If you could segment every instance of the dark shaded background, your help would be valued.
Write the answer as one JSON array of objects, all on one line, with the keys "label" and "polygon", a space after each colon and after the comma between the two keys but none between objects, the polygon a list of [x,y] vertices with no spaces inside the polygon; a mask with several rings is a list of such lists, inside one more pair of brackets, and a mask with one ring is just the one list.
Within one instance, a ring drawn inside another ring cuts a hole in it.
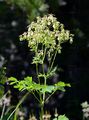
[{"label": "dark shaded background", "polygon": [[[62,54],[57,56],[55,64],[56,64],[64,70],[58,73],[60,81],[60,79],[66,82],[70,82],[70,83],[72,87],[66,91],[66,92],[61,99],[58,92],[53,96],[52,101],[51,103],[46,106],[50,110],[51,107],[58,108],[59,112],[59,114],[63,114],[65,113],[70,119],[74,120],[78,120],[82,119],[81,103],[87,100],[89,103],[89,0],[64,0],[66,1],[60,0],[46,0],[46,3],[49,5],[48,12],[54,14],[58,19],[60,21],[65,24],[65,28],[69,29],[75,36],[74,37],[74,41],[72,45],[68,44],[70,43],[63,44]],[[31,64],[31,54],[29,54],[29,50],[27,47],[27,43],[21,42],[19,42],[19,38],[18,36],[24,32],[27,28],[27,24],[28,26],[26,13],[22,11],[19,7],[13,7],[2,0],[1,2],[0,0],[0,67],[2,67],[3,63],[7,68],[7,76],[14,76],[20,79],[28,75],[33,75],[35,74],[34,69]],[[18,91],[12,89],[13,93],[13,100],[12,98],[13,103],[17,102],[14,98],[18,98]],[[27,100],[25,104],[27,104],[29,101]]]}]

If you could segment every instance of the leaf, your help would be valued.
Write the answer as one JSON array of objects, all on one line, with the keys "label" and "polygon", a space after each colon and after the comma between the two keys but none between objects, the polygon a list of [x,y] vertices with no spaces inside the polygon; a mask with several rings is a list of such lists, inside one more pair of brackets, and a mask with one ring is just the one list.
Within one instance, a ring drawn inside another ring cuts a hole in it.
[{"label": "leaf", "polygon": [[71,87],[71,86],[68,82],[66,85],[67,87]]},{"label": "leaf", "polygon": [[57,67],[55,67],[50,71],[48,71],[47,76],[47,78],[54,76],[56,73]]},{"label": "leaf", "polygon": [[16,85],[13,87],[19,89],[19,91],[21,91],[26,88],[23,88],[23,86],[19,84],[17,85]]},{"label": "leaf", "polygon": [[10,81],[10,85],[12,85],[18,83],[18,81],[15,77],[11,77],[7,79],[9,80],[7,81]]},{"label": "leaf", "polygon": [[31,84],[32,84],[33,80],[32,82],[32,77],[26,76],[28,77],[24,78],[25,84],[28,84],[26,85]]},{"label": "leaf", "polygon": [[10,85],[13,85],[17,83],[18,82],[11,82]]},{"label": "leaf", "polygon": [[70,87],[70,84],[67,83],[67,84],[61,81],[55,84],[55,86],[56,90],[60,90],[64,92],[65,92],[65,87],[67,87],[65,86]]},{"label": "leaf", "polygon": [[54,92],[55,87],[52,85],[50,85],[46,86],[48,85],[43,85],[41,92],[44,93],[49,92],[47,93],[52,93],[53,90]]},{"label": "leaf", "polygon": [[35,83],[33,85],[34,90],[39,90],[39,92],[42,88],[44,86],[36,83]]},{"label": "leaf", "polygon": [[61,81],[59,82],[56,84],[55,83],[56,86],[65,87],[65,83]]},{"label": "leaf", "polygon": [[28,89],[32,89],[32,83],[33,85],[32,81],[32,77],[28,77],[30,76],[27,77],[23,79],[25,80],[22,80],[18,81],[15,77],[11,77],[9,78],[10,84],[10,85],[14,85],[14,88],[20,89],[18,90],[21,91],[29,88],[28,87],[30,88]]},{"label": "leaf", "polygon": [[58,120],[70,120],[64,115],[60,115],[59,117],[58,115]]},{"label": "leaf", "polygon": [[16,81],[18,80],[14,77],[11,77],[7,79],[10,81]]}]

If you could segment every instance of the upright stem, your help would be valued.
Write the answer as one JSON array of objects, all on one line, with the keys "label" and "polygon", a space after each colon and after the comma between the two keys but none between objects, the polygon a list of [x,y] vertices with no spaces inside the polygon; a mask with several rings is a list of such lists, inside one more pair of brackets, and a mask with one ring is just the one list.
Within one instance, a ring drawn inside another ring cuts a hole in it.
[{"label": "upright stem", "polygon": [[51,70],[53,66],[57,53],[57,50],[56,50],[54,55],[53,60],[51,64],[50,69]]},{"label": "upright stem", "polygon": [[[5,113],[5,107],[6,107],[4,102],[3,107],[0,119],[1,120],[3,119],[4,111]],[[6,94],[4,94],[4,95],[0,100],[1,103],[2,101],[6,96],[9,92],[8,90]]]},{"label": "upright stem", "polygon": [[[41,107],[40,116],[40,120],[43,120],[44,111],[44,107],[45,97],[45,92],[43,95],[42,102],[40,103]],[[57,54],[57,50],[56,50],[54,55],[52,63],[50,67],[50,71],[52,68]],[[44,77],[44,85],[48,84],[46,83],[47,81],[46,76],[45,76]],[[45,75],[45,74],[44,69],[44,61],[42,65],[43,74]],[[46,50],[44,53],[44,57],[45,59]],[[49,98],[45,100],[47,101],[50,97],[52,96],[48,97]],[[52,94],[51,93],[51,95],[52,95]]]},{"label": "upright stem", "polygon": [[51,96],[57,91],[55,90],[56,91],[52,92],[53,93],[49,96],[48,97],[45,101],[46,102],[51,98],[49,97],[53,97]]},{"label": "upright stem", "polygon": [[[43,115],[44,115],[44,102],[45,102],[45,93],[42,94],[42,96],[41,96],[40,107],[41,107],[41,111],[40,111],[40,120],[43,120]],[[42,71],[45,76],[45,71],[44,71],[44,60],[46,55],[46,48],[43,48],[43,46],[42,46],[42,49],[44,51],[44,54],[43,54],[43,64],[42,64]],[[44,77],[44,85],[46,85],[46,77]],[[44,49],[44,50],[43,49]]]},{"label": "upright stem", "polygon": [[[46,85],[47,80],[45,75],[44,66],[44,61],[46,54],[46,47],[44,50],[43,61],[42,68],[44,76],[44,85]],[[45,101],[45,92],[43,95],[43,105]]]},{"label": "upright stem", "polygon": [[44,110],[44,103],[41,103],[41,107],[40,116],[40,120],[43,120]]},{"label": "upright stem", "polygon": [[38,68],[38,64],[36,64],[36,72],[39,84],[40,84],[39,73]]},{"label": "upright stem", "polygon": [[2,120],[4,115],[5,109],[5,103],[4,103],[2,111],[0,120]]},{"label": "upright stem", "polygon": [[[43,120],[44,110],[45,97],[45,93],[43,93],[43,97],[42,97],[40,105],[41,109],[40,114],[40,120]],[[44,77],[44,85],[46,85],[46,77]]]}]

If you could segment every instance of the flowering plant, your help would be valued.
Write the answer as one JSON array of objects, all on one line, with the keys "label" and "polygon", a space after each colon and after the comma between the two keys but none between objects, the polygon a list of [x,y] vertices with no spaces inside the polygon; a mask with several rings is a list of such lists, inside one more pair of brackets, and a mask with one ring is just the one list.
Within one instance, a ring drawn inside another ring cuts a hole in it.
[{"label": "flowering plant", "polygon": [[[42,17],[37,17],[37,19],[36,21],[31,23],[28,27],[28,31],[19,36],[21,41],[26,40],[28,41],[28,46],[30,49],[34,54],[34,56],[32,60],[32,64],[35,64],[36,68],[37,79],[37,83],[36,81],[35,83],[31,76],[30,78],[29,76],[20,81],[13,77],[12,77],[8,79],[12,82],[9,84],[14,85],[14,87],[19,89],[20,91],[27,90],[33,94],[38,101],[41,109],[40,116],[40,120],[42,120],[42,119],[44,112],[43,107],[44,109],[44,103],[48,101],[52,94],[53,94],[58,90],[65,91],[65,86],[71,87],[70,86],[70,84],[60,81],[52,85],[48,85],[47,82],[48,79],[56,74],[57,67],[54,67],[54,63],[57,53],[61,53],[61,48],[62,50],[61,44],[67,41],[71,41],[69,42],[71,43],[73,39],[73,35],[72,34],[71,35],[69,30],[65,30],[64,27],[64,25],[57,21],[56,17],[50,14],[51,15],[45,15],[45,16],[41,18]],[[47,60],[48,68],[46,72],[45,70],[45,64]],[[40,66],[42,70],[40,73],[39,69],[39,65]],[[51,94],[48,96],[46,96],[46,92],[47,93]],[[37,94],[34,93],[38,92],[37,93]],[[39,97],[36,96],[40,95],[39,96]]]}]

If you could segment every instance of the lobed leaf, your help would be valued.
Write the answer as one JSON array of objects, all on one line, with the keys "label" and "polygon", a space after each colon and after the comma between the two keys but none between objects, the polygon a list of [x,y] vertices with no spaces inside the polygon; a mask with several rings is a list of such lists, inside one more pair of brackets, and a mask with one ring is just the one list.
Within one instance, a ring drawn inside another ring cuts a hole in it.
[{"label": "lobed leaf", "polygon": [[52,85],[43,85],[42,89],[41,90],[42,93],[52,93],[54,91],[55,87]]},{"label": "lobed leaf", "polygon": [[57,90],[61,90],[61,91],[65,92],[65,87],[70,87],[70,84],[67,83],[67,84],[61,81],[59,81],[59,82],[55,84],[55,86]]},{"label": "lobed leaf", "polygon": [[60,115],[59,117],[58,115],[58,120],[70,120],[64,115]]}]

